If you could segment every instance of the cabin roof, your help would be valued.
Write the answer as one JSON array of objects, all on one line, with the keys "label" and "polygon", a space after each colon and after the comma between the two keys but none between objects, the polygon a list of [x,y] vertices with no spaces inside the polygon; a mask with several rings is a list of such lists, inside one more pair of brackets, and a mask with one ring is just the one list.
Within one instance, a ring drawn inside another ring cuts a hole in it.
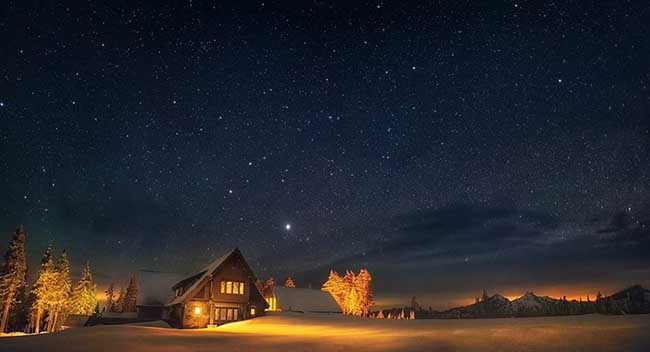
[{"label": "cabin roof", "polygon": [[276,298],[278,307],[283,310],[288,311],[313,312],[333,312],[340,313],[341,309],[329,293],[321,290],[302,288],[288,288],[280,286],[275,286],[272,290],[274,295]]},{"label": "cabin roof", "polygon": [[136,304],[139,306],[163,306],[173,298],[174,292],[169,288],[173,285],[187,275],[176,273],[147,270],[139,270],[137,275],[138,281],[138,288]]}]

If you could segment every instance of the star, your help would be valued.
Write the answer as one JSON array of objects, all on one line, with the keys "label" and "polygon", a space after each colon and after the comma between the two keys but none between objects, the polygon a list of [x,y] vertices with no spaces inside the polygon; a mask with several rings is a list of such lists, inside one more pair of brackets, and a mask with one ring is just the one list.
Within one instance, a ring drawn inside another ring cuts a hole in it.
[{"label": "star", "polygon": [[291,224],[287,224],[289,223],[285,224],[285,229],[288,230],[286,231],[291,230]]}]

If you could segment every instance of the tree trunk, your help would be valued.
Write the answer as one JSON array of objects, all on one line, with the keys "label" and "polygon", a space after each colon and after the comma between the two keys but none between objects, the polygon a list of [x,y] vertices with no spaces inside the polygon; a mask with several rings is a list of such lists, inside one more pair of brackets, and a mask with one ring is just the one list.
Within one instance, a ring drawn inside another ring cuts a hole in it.
[{"label": "tree trunk", "polygon": [[52,324],[51,331],[49,332],[55,332],[57,329],[57,323],[59,316],[59,310],[57,310],[54,317]]},{"label": "tree trunk", "polygon": [[56,322],[56,317],[59,313],[58,309],[57,311],[56,309],[54,312],[50,314],[50,318],[48,319],[47,320],[47,332],[54,332],[54,322]]},{"label": "tree trunk", "polygon": [[43,313],[43,309],[40,305],[37,307],[37,311],[35,325],[35,333],[38,334],[40,333],[41,323]]},{"label": "tree trunk", "polygon": [[14,299],[15,292],[15,290],[12,284],[7,292],[6,300],[4,303],[2,318],[2,319],[0,323],[0,334],[1,334],[5,332],[8,321],[10,309]]},{"label": "tree trunk", "polygon": [[46,328],[46,330],[48,333],[52,332],[52,327],[55,316],[55,314],[56,314],[54,310],[51,310],[48,316],[48,320]]}]

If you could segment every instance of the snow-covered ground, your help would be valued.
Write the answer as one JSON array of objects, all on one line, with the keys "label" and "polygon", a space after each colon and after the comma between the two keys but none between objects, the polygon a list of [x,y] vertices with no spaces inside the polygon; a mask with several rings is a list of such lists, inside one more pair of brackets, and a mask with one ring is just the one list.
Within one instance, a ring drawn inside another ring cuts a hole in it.
[{"label": "snow-covered ground", "polygon": [[425,320],[403,321],[375,320],[329,315],[278,314],[225,325],[215,329],[181,330],[167,328],[162,322],[128,325],[98,326],[89,328],[73,328],[60,333],[0,339],[0,351],[63,351],[67,352],[84,351],[149,351],[153,352],[180,351],[408,351],[650,351],[650,315],[624,316],[603,316],[597,315],[570,317],[466,320]]}]

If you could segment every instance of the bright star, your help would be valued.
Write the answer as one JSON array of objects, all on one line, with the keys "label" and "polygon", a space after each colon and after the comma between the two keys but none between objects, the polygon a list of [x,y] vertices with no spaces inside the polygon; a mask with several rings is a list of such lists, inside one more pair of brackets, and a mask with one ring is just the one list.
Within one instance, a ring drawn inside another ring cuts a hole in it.
[{"label": "bright star", "polygon": [[285,227],[286,230],[290,230],[291,229],[291,225],[290,224],[286,224]]}]

